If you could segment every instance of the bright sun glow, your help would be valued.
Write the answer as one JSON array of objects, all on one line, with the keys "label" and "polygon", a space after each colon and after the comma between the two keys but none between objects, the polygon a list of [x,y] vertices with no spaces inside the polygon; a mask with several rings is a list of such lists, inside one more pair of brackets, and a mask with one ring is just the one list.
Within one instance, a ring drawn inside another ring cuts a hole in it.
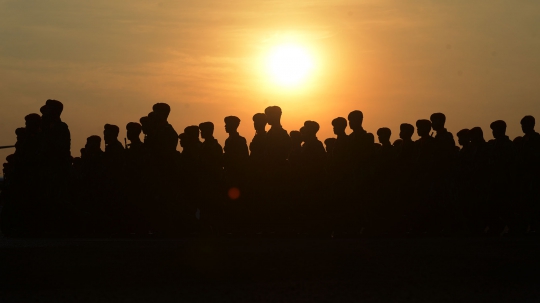
[{"label": "bright sun glow", "polygon": [[314,67],[313,59],[309,53],[303,48],[296,45],[287,44],[285,45],[280,45],[272,49],[267,60],[267,67],[271,76],[275,82],[281,85],[290,87],[299,85],[307,79]]}]

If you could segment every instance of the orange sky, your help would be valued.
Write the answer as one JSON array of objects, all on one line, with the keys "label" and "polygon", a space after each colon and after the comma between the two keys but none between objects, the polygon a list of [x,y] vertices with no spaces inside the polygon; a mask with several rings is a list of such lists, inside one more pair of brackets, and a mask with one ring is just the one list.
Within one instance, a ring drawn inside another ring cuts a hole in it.
[{"label": "orange sky", "polygon": [[[168,102],[172,108],[170,121],[179,133],[188,125],[212,120],[216,125],[216,137],[224,143],[223,116],[234,115],[241,117],[240,133],[250,140],[253,135],[250,117],[270,105],[280,105],[284,111],[283,124],[288,131],[298,129],[306,119],[321,123],[320,140],[332,136],[330,121],[357,108],[365,113],[365,128],[373,133],[380,127],[390,127],[396,140],[400,122],[412,123],[435,112],[444,112],[447,116],[447,126],[455,134],[460,128],[482,126],[486,139],[491,138],[489,123],[502,118],[509,124],[508,133],[512,138],[520,134],[519,119],[528,113],[540,117],[540,1],[480,1],[450,0],[428,1],[372,0],[294,1],[289,0],[257,1],[250,0],[144,1],[0,0],[0,146],[15,143],[14,129],[24,125],[24,115],[36,111],[48,98],[61,100],[65,107],[63,120],[68,123],[72,134],[72,155],[77,156],[87,137],[96,134],[101,135],[105,123],[120,125],[122,142],[125,124],[147,114],[155,102]],[[315,54],[317,66],[309,82],[301,90],[285,90],[273,84],[260,64],[261,58],[270,48],[285,41],[292,41],[304,46]],[[10,151],[3,150],[0,155],[3,159]]]}]

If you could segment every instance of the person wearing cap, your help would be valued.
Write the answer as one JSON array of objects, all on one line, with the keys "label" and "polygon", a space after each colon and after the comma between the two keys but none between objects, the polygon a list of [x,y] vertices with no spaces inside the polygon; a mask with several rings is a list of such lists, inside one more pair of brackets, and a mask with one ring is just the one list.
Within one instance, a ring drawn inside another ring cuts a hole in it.
[{"label": "person wearing cap", "polygon": [[223,167],[223,149],[216,138],[214,136],[214,124],[211,122],[204,122],[199,124],[200,134],[204,141],[200,146],[200,160],[202,173],[205,177],[205,179],[210,179],[216,181],[220,178],[222,173]]},{"label": "person wearing cap", "polygon": [[487,217],[488,232],[492,234],[500,234],[504,229],[509,220],[508,216],[510,209],[510,204],[512,203],[510,186],[512,181],[512,172],[515,161],[515,151],[514,144],[506,134],[507,124],[502,120],[498,120],[491,123],[490,126],[494,139],[488,141],[489,155],[489,190],[488,199],[489,207],[486,211]]},{"label": "person wearing cap", "polygon": [[246,139],[239,134],[237,130],[240,124],[240,119],[235,116],[228,116],[224,118],[225,126],[225,130],[229,135],[225,142],[224,149],[224,167],[225,173],[229,176],[239,176],[243,175],[249,156],[249,152]]},{"label": "person wearing cap", "polygon": [[174,155],[178,144],[178,134],[173,127],[167,120],[170,113],[171,109],[169,105],[165,103],[156,103],[153,107],[154,119],[155,127],[154,131],[152,135],[155,140],[155,147],[154,151],[157,157],[164,157],[168,159]]},{"label": "person wearing cap", "polygon": [[47,170],[56,171],[59,169],[64,170],[68,170],[71,163],[71,150],[70,152],[71,143],[70,132],[67,124],[61,120],[61,116],[63,109],[63,105],[60,101],[49,99],[46,103],[40,110],[42,114],[41,125],[41,155],[46,164]]}]

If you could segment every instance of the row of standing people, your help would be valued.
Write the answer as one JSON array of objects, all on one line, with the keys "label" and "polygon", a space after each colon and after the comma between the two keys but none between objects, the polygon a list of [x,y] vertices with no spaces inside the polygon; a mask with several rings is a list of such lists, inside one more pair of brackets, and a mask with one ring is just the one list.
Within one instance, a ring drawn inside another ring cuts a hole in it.
[{"label": "row of standing people", "polygon": [[[69,129],[60,117],[64,106],[57,100],[48,100],[40,113],[26,116],[26,126],[16,130],[17,138],[16,150],[4,166],[6,185],[2,193],[3,209],[0,223],[4,234],[27,235],[72,233],[73,235],[147,233],[175,234],[198,231],[265,232],[282,231],[327,233],[331,232],[380,234],[429,233],[524,233],[535,229],[538,221],[538,168],[540,156],[540,135],[534,131],[535,118],[526,115],[521,122],[524,135],[512,141],[506,135],[506,122],[498,120],[491,124],[494,139],[486,142],[481,128],[464,129],[457,133],[459,147],[455,145],[454,136],[445,129],[446,116],[440,112],[416,122],[417,141],[411,140],[416,128],[408,123],[401,124],[398,141],[391,142],[391,129],[381,127],[376,133],[379,143],[375,143],[375,136],[362,128],[363,112],[357,111],[331,121],[336,137],[321,142],[317,137],[319,123],[307,120],[299,131],[286,132],[281,125],[281,109],[275,105],[252,117],[256,135],[250,143],[238,133],[239,118],[231,115],[223,119],[228,136],[223,146],[213,137],[214,125],[211,121],[189,126],[179,135],[167,121],[171,108],[159,102],[148,115],[126,125],[128,143],[123,144],[118,140],[119,126],[106,124],[103,133],[105,149],[101,150],[101,136],[90,136],[79,157],[71,158]],[[176,151],[179,142],[183,152]],[[347,126],[353,131],[347,135]]]}]

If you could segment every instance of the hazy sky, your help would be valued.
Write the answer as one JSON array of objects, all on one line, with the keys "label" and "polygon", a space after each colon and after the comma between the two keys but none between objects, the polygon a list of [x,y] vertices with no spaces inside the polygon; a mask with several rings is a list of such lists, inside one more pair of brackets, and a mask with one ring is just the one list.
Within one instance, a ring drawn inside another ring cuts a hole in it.
[{"label": "hazy sky", "polygon": [[[509,124],[508,134],[512,137],[520,134],[519,119],[528,113],[540,118],[540,1],[506,1],[436,0],[430,1],[374,0],[364,1],[244,0],[150,1],[0,0],[0,146],[15,143],[14,129],[24,125],[24,115],[38,111],[47,98],[58,99],[64,103],[63,120],[68,123],[72,134],[72,155],[77,156],[87,137],[96,134],[101,135],[105,123],[120,125],[120,141],[125,137],[125,124],[147,114],[155,102],[166,102],[172,106],[170,121],[179,133],[188,125],[212,120],[216,125],[215,136],[224,142],[223,117],[233,115],[241,117],[240,133],[250,140],[253,135],[251,117],[270,105],[280,105],[284,111],[283,124],[288,131],[298,129],[306,119],[321,123],[320,140],[332,136],[330,121],[355,109],[363,110],[365,117],[365,128],[372,132],[385,125],[393,130],[392,140],[397,138],[399,124],[429,117],[432,112],[444,112],[447,116],[447,126],[455,134],[460,128],[482,126],[486,139],[491,138],[489,123],[502,118]],[[284,42],[292,42],[303,46],[313,54],[317,66],[308,82],[300,89],[282,89],[271,82],[261,62],[269,48]],[[9,152],[4,150],[0,154],[3,159]]]}]

